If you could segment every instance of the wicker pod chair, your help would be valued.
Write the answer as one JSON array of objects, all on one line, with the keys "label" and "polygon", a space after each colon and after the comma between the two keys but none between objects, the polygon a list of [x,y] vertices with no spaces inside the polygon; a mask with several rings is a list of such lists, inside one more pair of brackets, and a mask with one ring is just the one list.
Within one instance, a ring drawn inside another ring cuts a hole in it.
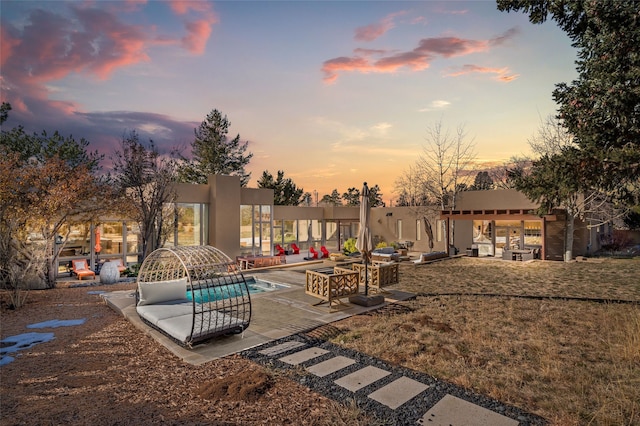
[{"label": "wicker pod chair", "polygon": [[251,301],[248,286],[242,273],[235,267],[235,263],[226,254],[212,246],[178,246],[159,249],[150,254],[144,261],[140,268],[137,281],[138,287],[136,294],[136,310],[143,321],[165,334],[181,345],[189,347],[217,336],[243,332],[249,325],[251,317]]}]

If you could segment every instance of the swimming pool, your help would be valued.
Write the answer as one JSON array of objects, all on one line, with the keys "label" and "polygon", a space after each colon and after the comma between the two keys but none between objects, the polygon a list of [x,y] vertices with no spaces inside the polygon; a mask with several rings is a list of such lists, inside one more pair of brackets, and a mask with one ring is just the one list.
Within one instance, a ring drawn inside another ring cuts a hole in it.
[{"label": "swimming pool", "polygon": [[[237,283],[220,286],[212,287],[200,290],[194,290],[196,303],[203,303],[240,296],[243,292],[241,283]],[[263,293],[270,292],[290,287],[286,285],[263,280],[252,277],[247,277],[246,280],[247,285],[250,294],[255,295]],[[186,296],[188,300],[193,300],[193,295],[191,290],[188,290]]]}]

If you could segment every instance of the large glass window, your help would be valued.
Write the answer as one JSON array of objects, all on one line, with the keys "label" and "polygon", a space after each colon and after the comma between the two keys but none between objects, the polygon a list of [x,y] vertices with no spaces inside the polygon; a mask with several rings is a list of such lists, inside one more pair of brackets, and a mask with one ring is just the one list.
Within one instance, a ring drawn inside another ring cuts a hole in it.
[{"label": "large glass window", "polygon": [[61,230],[63,234],[69,231],[68,239],[63,249],[60,254],[61,257],[66,257],[88,255],[92,252],[90,247],[91,241],[91,227],[89,223],[73,225],[65,227]]},{"label": "large glass window", "polygon": [[267,205],[259,205],[260,211],[260,234],[261,252],[268,255],[271,254],[272,248],[272,238],[271,231],[272,227],[271,218],[271,206]]},{"label": "large glass window", "polygon": [[123,222],[109,221],[101,223],[101,239],[100,243],[101,247],[100,255],[121,255],[123,252]]},{"label": "large glass window", "polygon": [[329,221],[325,223],[325,245],[329,247],[337,249],[338,245],[338,226],[337,222]]},{"label": "large glass window", "polygon": [[181,246],[196,245],[201,245],[203,236],[202,217],[203,212],[200,204],[176,204],[176,213],[177,217],[176,222],[177,245]]},{"label": "large glass window", "polygon": [[322,242],[322,221],[320,220],[315,220],[315,219],[311,221],[312,223],[312,239],[314,243],[321,244]]},{"label": "large glass window", "polygon": [[542,246],[542,221],[524,221],[524,242],[525,246],[534,245],[538,246]]},{"label": "large glass window", "polygon": [[252,253],[253,243],[253,224],[252,226],[253,206],[251,205],[240,205],[240,250],[242,254]]},{"label": "large glass window", "polygon": [[491,221],[487,220],[473,220],[473,243],[483,243],[492,244],[492,225]]},{"label": "large glass window", "polygon": [[283,220],[284,240],[284,244],[289,244],[297,241],[298,236],[297,235],[297,221],[293,220]]},{"label": "large glass window", "polygon": [[139,224],[135,222],[126,222],[126,263],[138,263],[142,248],[142,239]]},{"label": "large glass window", "polygon": [[300,248],[307,249],[309,248],[312,232],[311,228],[312,226],[312,220],[298,220],[298,239],[300,246]]},{"label": "large glass window", "polygon": [[[240,246],[242,254],[270,254],[272,250],[272,243],[278,242],[272,234],[272,218],[270,205],[240,205]],[[278,221],[275,232],[278,239],[282,239],[282,224]]]}]

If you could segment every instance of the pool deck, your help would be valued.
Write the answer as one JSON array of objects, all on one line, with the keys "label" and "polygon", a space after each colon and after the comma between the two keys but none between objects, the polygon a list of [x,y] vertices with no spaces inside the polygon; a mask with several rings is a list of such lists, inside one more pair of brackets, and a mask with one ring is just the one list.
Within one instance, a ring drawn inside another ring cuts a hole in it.
[{"label": "pool deck", "polygon": [[370,307],[355,305],[343,299],[344,305],[334,306],[331,313],[327,304],[315,305],[320,300],[304,292],[306,270],[334,266],[335,262],[328,261],[311,263],[292,263],[285,267],[243,271],[246,277],[254,276],[258,279],[289,285],[289,288],[252,295],[252,314],[250,326],[243,334],[220,337],[191,348],[182,347],[161,333],[142,322],[135,309],[135,295],[133,290],[109,292],[101,295],[106,304],[122,315],[137,328],[157,341],[175,355],[190,364],[197,365],[242,351],[278,339],[313,329],[348,317],[384,307],[390,303],[412,299],[416,295],[389,288],[383,304]]}]

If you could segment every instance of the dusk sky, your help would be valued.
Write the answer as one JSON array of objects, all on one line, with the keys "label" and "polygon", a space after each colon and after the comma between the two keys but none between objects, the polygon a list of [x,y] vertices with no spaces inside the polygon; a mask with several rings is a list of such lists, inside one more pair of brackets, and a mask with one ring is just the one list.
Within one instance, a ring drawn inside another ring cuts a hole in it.
[{"label": "dusk sky", "polygon": [[494,1],[405,2],[401,1],[141,1],[0,1],[1,30],[0,63],[1,99],[14,107],[4,128],[22,125],[31,132],[54,131],[91,141],[90,148],[110,156],[125,133],[135,129],[145,141],[152,138],[163,152],[191,145],[194,130],[212,109],[219,109],[231,122],[230,138],[239,133],[254,155],[247,170],[252,172],[251,188],[265,169],[275,175],[279,169],[306,191],[324,194],[361,186],[363,181],[380,185],[385,203],[394,198],[394,181],[417,159],[426,143],[426,129],[439,120],[452,131],[461,124],[475,142],[478,162],[501,161],[529,152],[527,142],[542,120],[557,110],[551,94],[555,84],[575,80],[576,51],[554,22],[532,26],[524,14],[499,12]]}]

